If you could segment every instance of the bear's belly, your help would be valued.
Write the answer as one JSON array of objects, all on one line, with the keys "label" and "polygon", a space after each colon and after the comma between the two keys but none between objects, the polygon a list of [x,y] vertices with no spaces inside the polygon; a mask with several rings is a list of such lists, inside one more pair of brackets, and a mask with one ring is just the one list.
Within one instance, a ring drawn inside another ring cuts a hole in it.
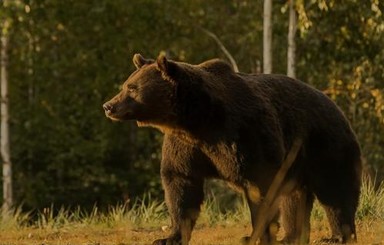
[{"label": "bear's belly", "polygon": [[218,178],[223,180],[236,186],[242,186],[242,181],[243,177],[241,171],[241,166],[243,166],[243,162],[244,160],[238,152],[237,149],[236,144],[226,144],[222,143],[215,146],[203,147],[201,149],[206,156],[210,159],[213,166],[216,170]]}]

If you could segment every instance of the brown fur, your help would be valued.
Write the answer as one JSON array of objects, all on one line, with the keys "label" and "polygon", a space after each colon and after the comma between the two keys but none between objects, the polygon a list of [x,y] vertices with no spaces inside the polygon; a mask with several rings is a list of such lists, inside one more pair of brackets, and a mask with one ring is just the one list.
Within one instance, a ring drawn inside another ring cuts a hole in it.
[{"label": "brown fur", "polygon": [[[332,241],[345,242],[356,239],[354,218],[360,192],[361,170],[360,149],[355,136],[346,119],[334,103],[319,91],[312,88],[299,81],[280,75],[255,75],[235,73],[228,64],[220,60],[212,60],[196,65],[171,61],[162,56],[158,57],[156,61],[145,59],[139,55],[134,55],[134,63],[137,69],[126,81],[121,92],[104,105],[106,115],[115,120],[137,120],[139,126],[150,126],[160,129],[164,134],[161,168],[161,175],[165,193],[165,198],[172,221],[172,233],[170,237],[155,241],[154,244],[187,244],[189,240],[204,198],[203,185],[206,178],[217,178],[225,180],[245,192],[251,211],[253,229],[259,216],[260,197],[265,195],[295,139],[302,139],[303,145],[282,183],[290,183],[293,188],[280,188],[280,210],[286,242],[309,241],[309,216],[315,195],[326,210],[332,230]],[[263,236],[258,238],[265,243],[273,243],[267,227]]]}]

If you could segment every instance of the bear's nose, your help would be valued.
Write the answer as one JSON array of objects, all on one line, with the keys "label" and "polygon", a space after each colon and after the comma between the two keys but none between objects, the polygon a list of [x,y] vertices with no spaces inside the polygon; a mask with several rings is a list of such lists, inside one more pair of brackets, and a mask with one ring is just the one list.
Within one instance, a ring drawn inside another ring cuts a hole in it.
[{"label": "bear's nose", "polygon": [[111,104],[107,103],[106,103],[104,104],[103,105],[103,110],[104,108],[105,112],[109,112],[109,113],[113,112],[113,106]]}]

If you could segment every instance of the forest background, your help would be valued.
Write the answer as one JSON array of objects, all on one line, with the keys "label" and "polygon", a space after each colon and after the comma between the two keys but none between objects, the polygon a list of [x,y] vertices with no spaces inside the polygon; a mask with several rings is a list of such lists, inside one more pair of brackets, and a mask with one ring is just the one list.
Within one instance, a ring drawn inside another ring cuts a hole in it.
[{"label": "forest background", "polygon": [[[119,90],[121,84],[134,69],[131,59],[134,53],[140,53],[146,57],[154,58],[161,52],[165,52],[171,59],[193,63],[198,63],[213,58],[228,58],[218,43],[218,39],[234,58],[241,72],[261,73],[263,63],[263,1],[239,0],[96,0],[24,0],[0,1],[0,22],[2,34],[8,37],[7,60],[10,150],[13,174],[13,198],[15,206],[22,205],[24,210],[38,210],[52,205],[70,207],[80,206],[90,210],[95,204],[101,208],[135,199],[149,193],[154,198],[163,199],[159,173],[160,153],[162,136],[157,130],[136,127],[135,122],[115,123],[105,118],[102,104]],[[298,18],[298,30],[296,34],[296,77],[301,80],[325,92],[343,109],[358,137],[364,154],[365,170],[379,181],[384,177],[384,4],[378,0],[297,0],[295,8]],[[273,1],[273,42],[273,73],[287,74],[288,1]]]}]

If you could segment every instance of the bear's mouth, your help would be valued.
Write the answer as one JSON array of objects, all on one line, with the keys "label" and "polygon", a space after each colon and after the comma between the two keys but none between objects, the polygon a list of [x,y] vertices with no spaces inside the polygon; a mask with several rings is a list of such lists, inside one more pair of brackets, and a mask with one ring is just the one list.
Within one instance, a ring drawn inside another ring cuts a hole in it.
[{"label": "bear's mouth", "polygon": [[116,117],[111,114],[108,114],[107,112],[105,113],[107,117],[113,121],[122,121],[120,118]]},{"label": "bear's mouth", "polygon": [[118,113],[106,110],[105,113],[106,117],[114,121],[124,121],[131,120],[135,119],[132,114],[133,113],[128,112]]},{"label": "bear's mouth", "polygon": [[145,127],[151,124],[149,122],[141,121],[137,120],[136,122],[139,128],[140,127]]}]

